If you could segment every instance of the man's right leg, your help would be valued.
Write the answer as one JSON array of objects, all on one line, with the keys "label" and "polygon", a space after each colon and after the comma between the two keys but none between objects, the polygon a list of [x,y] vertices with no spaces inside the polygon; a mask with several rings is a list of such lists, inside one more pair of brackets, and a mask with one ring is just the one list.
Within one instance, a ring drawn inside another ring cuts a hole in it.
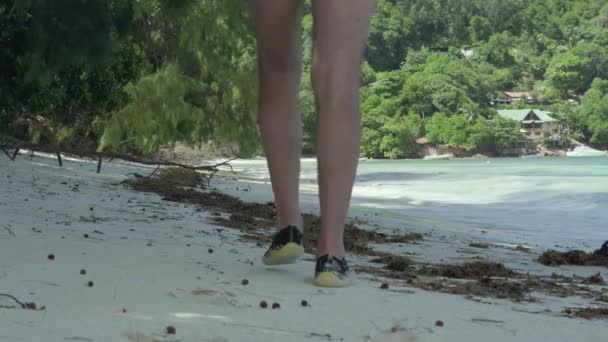
[{"label": "man's right leg", "polygon": [[319,175],[319,187],[321,215],[321,230],[317,248],[318,256],[315,283],[320,286],[337,287],[349,285],[351,281],[350,272],[345,259],[344,237],[345,221],[350,203],[359,155],[360,134],[359,91],[362,56],[367,39],[369,21],[375,7],[375,0],[313,0],[314,30],[314,45],[312,69],[312,80],[317,102],[318,121],[317,132],[317,151]]},{"label": "man's right leg", "polygon": [[299,43],[299,23],[301,8],[301,0],[252,0],[252,8],[255,21],[258,44],[260,91],[259,121],[271,178],[275,201],[278,213],[278,225],[281,230],[275,237],[273,244],[262,260],[267,264],[278,264],[291,263],[304,252],[301,246],[301,231],[303,227],[299,204],[299,183],[301,144],[301,121],[297,109],[297,98],[300,73],[301,54]]}]

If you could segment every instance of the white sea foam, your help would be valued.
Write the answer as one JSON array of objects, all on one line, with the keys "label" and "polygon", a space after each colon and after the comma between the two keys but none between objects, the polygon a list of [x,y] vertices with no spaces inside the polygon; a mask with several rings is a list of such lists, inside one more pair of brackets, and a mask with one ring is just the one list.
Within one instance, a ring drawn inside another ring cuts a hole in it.
[{"label": "white sea foam", "polygon": [[[608,239],[608,158],[592,158],[495,159],[488,163],[484,160],[409,161],[368,161],[359,165],[356,185],[353,192],[353,205],[387,210],[394,214],[418,217],[445,222],[444,228],[467,226],[479,226],[506,231],[528,232],[538,239],[538,243],[545,245],[561,243],[565,240],[585,241],[591,243]],[[302,162],[302,188],[304,193],[316,193],[316,163],[311,158]],[[269,181],[265,161],[255,160],[236,163],[237,168],[262,180]]]}]

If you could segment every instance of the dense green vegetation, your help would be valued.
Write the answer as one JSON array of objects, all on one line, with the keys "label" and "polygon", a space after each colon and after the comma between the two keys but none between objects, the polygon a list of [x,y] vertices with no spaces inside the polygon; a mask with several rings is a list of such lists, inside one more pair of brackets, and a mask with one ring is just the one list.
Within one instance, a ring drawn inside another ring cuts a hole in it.
[{"label": "dense green vegetation", "polygon": [[[241,154],[260,152],[256,124],[255,42],[245,0],[1,0],[0,11],[0,133],[41,138],[32,127],[25,133],[15,123],[17,117],[43,115],[61,143],[94,148],[148,152],[178,140],[189,144],[238,142]],[[417,152],[416,138],[425,137],[431,143],[446,144],[477,152],[497,153],[523,140],[514,122],[499,119],[491,102],[503,91],[532,91],[540,103],[532,105],[551,111],[570,128],[570,135],[599,147],[608,147],[608,0],[379,0],[377,14],[372,20],[361,85],[363,128],[362,155],[380,158],[413,157]],[[300,95],[307,152],[314,152],[315,107],[309,77],[312,22],[308,2],[303,20],[304,70]]]},{"label": "dense green vegetation", "polygon": [[559,119],[570,127],[570,136],[603,148],[608,146],[606,130],[608,117],[606,80],[608,76],[608,0],[380,0],[372,23],[366,60],[369,66],[362,88],[362,106],[364,138],[362,152],[369,156],[390,158],[416,155],[414,139],[424,135],[429,142],[452,145],[479,152],[498,152],[515,144],[523,138],[513,124],[497,118],[491,101],[505,91],[531,91],[540,102],[535,104],[520,104],[512,106],[540,108],[554,112]]},{"label": "dense green vegetation", "polygon": [[255,46],[246,5],[240,0],[111,0],[2,0],[0,7],[0,130],[19,135],[18,128],[12,124],[18,116],[43,115],[64,144],[78,144],[79,148],[86,142],[92,148],[151,152],[168,143],[179,141],[191,144],[213,142],[240,142],[243,151],[250,152],[257,141],[255,113]]}]

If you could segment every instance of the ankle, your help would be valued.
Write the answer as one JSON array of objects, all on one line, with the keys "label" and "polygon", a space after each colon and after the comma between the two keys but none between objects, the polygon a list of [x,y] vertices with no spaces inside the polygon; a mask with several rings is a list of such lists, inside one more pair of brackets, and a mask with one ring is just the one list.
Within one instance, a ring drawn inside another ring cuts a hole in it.
[{"label": "ankle", "polygon": [[279,220],[278,223],[278,227],[277,227],[279,231],[287,227],[291,226],[296,227],[301,233],[303,230],[303,221],[301,218],[299,219],[283,220]]},{"label": "ankle", "polygon": [[327,255],[330,257],[335,257],[339,259],[345,258],[346,254],[346,253],[345,249],[343,245],[335,246],[324,246],[320,244],[317,248],[317,256],[323,256]]}]

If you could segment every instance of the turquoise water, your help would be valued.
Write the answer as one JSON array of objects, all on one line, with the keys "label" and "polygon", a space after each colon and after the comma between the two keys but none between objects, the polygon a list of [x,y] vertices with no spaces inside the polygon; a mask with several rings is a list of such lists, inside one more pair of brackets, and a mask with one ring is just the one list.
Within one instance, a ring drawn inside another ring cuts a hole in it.
[{"label": "turquoise water", "polygon": [[[396,217],[423,222],[434,222],[434,227],[451,231],[485,229],[534,240],[535,244],[544,246],[588,244],[594,246],[600,241],[608,240],[608,157],[581,158],[500,159],[461,159],[438,161],[406,160],[394,161],[371,160],[360,163],[353,198],[353,206],[377,209]],[[305,193],[315,193],[316,164],[313,160],[307,159],[302,161],[302,187]],[[241,161],[236,164],[241,170],[261,179],[268,179],[265,162],[259,161]]]}]

